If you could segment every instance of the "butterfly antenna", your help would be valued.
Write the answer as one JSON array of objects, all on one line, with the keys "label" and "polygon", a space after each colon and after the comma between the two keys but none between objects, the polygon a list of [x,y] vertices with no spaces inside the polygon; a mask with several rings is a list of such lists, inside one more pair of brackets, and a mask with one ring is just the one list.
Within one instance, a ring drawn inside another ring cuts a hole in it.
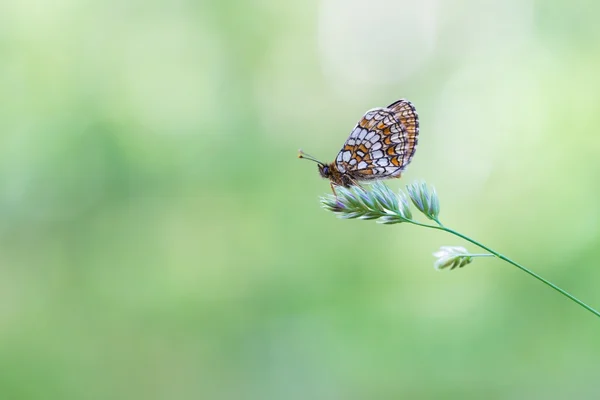
[{"label": "butterfly antenna", "polygon": [[298,158],[307,159],[315,162],[321,165],[325,165],[324,163],[318,160],[314,157],[302,151],[304,150],[300,149],[299,148]]}]

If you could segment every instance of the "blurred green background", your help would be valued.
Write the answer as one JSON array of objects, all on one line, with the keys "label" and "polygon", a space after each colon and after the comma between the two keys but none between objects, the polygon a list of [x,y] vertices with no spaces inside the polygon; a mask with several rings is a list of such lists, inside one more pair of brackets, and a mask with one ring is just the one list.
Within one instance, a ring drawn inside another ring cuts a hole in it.
[{"label": "blurred green background", "polygon": [[516,269],[497,260],[480,260],[459,271],[435,272],[431,253],[443,245],[465,245],[457,238],[411,226],[340,220],[319,208],[318,196],[329,191],[329,184],[318,176],[316,164],[296,159],[298,147],[331,162],[357,120],[367,110],[406,97],[416,104],[421,120],[420,146],[403,179],[387,182],[395,190],[415,179],[425,179],[439,190],[443,222],[516,259],[593,305],[600,307],[599,272],[600,118],[600,3],[592,1],[440,1],[328,0],[301,2],[259,1],[162,1],[7,0],[0,5],[0,399],[458,399],[599,398],[600,325],[594,316]]}]

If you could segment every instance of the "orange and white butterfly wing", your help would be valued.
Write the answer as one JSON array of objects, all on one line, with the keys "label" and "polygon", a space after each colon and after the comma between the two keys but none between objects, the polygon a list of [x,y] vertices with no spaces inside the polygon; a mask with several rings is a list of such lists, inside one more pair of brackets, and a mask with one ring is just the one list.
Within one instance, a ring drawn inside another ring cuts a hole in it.
[{"label": "orange and white butterfly wing", "polygon": [[410,162],[414,154],[418,140],[418,116],[413,105],[406,100],[400,100],[385,108],[377,108],[367,111],[352,131],[338,155],[335,164],[339,171],[347,174],[356,180],[369,180],[399,177],[401,173]]},{"label": "orange and white butterfly wing", "polygon": [[403,162],[404,166],[408,165],[411,161],[414,155],[418,143],[419,123],[418,115],[413,104],[407,100],[402,99],[386,107],[393,112],[396,118],[406,129],[406,145],[403,151],[404,157]]}]

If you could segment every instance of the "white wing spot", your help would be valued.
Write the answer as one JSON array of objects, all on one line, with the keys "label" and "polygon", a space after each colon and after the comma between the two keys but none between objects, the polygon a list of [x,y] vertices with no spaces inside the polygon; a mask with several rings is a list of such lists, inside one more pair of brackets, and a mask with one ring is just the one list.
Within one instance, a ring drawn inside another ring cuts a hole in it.
[{"label": "white wing spot", "polygon": [[382,158],[384,154],[383,153],[382,151],[378,150],[373,152],[372,153],[371,155],[373,160],[374,159]]},{"label": "white wing spot", "polygon": [[363,141],[365,138],[368,132],[366,129],[362,129],[359,135],[358,134],[358,139],[361,141]]},{"label": "white wing spot", "polygon": [[345,173],[346,171],[343,165],[338,164],[337,167],[340,173]]},{"label": "white wing spot", "polygon": [[349,165],[355,165],[357,162],[357,160],[353,158],[353,160],[352,158],[349,162]]},{"label": "white wing spot", "polygon": [[379,141],[380,140],[380,136],[378,134],[374,134],[370,139],[371,144],[372,143],[375,143]]},{"label": "white wing spot", "polygon": [[380,141],[376,142],[371,146],[371,150],[377,150],[381,149],[382,145]]},{"label": "white wing spot", "polygon": [[358,164],[357,169],[361,170],[359,169],[365,169],[369,166],[368,165],[365,161],[362,161]]},{"label": "white wing spot", "polygon": [[373,119],[374,117],[378,115],[379,110],[381,110],[381,108],[373,108],[375,109],[368,110],[365,114],[363,118],[367,120]]},{"label": "white wing spot", "polygon": [[385,174],[389,175],[390,176],[395,176],[399,175],[402,171],[402,169],[397,167],[391,166],[387,166],[389,167],[382,168],[385,170]]},{"label": "white wing spot", "polygon": [[387,158],[379,158],[381,159],[377,160],[377,165],[384,167],[388,166],[389,164],[389,162]]},{"label": "white wing spot", "polygon": [[393,133],[401,133],[402,131],[398,125],[395,125],[391,127],[390,130]]},{"label": "white wing spot", "polygon": [[373,131],[368,131],[368,133],[365,138],[366,141],[370,141],[370,140],[375,134],[375,132]]},{"label": "white wing spot", "polygon": [[342,160],[346,162],[349,162],[351,155],[350,151],[344,151],[342,155]]}]

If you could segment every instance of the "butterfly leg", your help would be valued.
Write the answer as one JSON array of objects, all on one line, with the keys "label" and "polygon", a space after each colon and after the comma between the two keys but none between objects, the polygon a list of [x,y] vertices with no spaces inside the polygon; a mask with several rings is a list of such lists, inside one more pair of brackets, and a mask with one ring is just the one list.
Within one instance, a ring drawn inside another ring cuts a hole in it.
[{"label": "butterfly leg", "polygon": [[330,186],[334,195],[336,198],[337,200],[337,194],[335,190],[335,186],[338,186],[332,182],[330,182]]},{"label": "butterfly leg", "polygon": [[349,188],[353,186],[357,187],[363,190],[364,191],[366,191],[366,189],[355,179],[349,176],[346,177],[345,187]]},{"label": "butterfly leg", "polygon": [[346,188],[350,188],[353,186],[359,187],[360,188],[364,191],[366,191],[366,189],[358,183],[358,181],[350,177],[346,177],[342,184],[336,183],[332,181],[330,182],[330,186],[334,195],[337,199],[337,192],[335,191],[335,187],[337,186],[341,186]]},{"label": "butterfly leg", "polygon": [[364,190],[364,187],[360,185],[358,181],[352,178],[349,178],[349,182],[351,186],[356,186]]}]

